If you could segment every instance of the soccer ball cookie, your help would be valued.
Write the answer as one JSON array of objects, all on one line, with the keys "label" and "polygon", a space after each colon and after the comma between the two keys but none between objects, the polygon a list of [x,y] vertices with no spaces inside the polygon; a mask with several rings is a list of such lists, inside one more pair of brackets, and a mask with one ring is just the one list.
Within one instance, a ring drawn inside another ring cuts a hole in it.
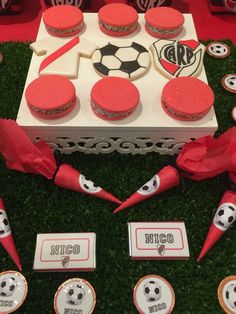
[{"label": "soccer ball cookie", "polygon": [[95,70],[102,76],[116,76],[132,80],[136,79],[145,74],[149,67],[150,63],[150,56],[148,50],[143,46],[135,42],[117,41],[119,42],[110,42],[102,47],[96,50],[95,51],[92,56],[92,60]]}]

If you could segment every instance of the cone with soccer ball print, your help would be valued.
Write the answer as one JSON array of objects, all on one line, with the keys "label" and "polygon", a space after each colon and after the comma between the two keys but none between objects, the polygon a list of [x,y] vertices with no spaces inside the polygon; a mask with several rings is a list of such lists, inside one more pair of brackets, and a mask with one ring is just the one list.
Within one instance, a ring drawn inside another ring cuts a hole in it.
[{"label": "cone with soccer ball print", "polygon": [[90,180],[87,180],[84,175],[83,175],[77,170],[72,167],[68,164],[62,164],[56,174],[54,181],[54,183],[58,186],[78,192],[83,193],[84,193],[103,199],[119,204],[121,204],[121,201],[111,194],[106,191],[102,188],[94,184],[94,182]]},{"label": "cone with soccer ball print", "polygon": [[124,209],[134,205],[152,197],[175,186],[179,185],[180,181],[180,177],[178,171],[174,167],[170,166],[166,166],[158,172],[147,182],[138,190],[133,194],[117,208],[113,211],[113,213],[117,213],[123,210]]},{"label": "cone with soccer ball print", "polygon": [[2,245],[11,257],[14,262],[17,266],[20,271],[22,270],[22,268],[19,256],[17,252],[15,244],[13,239],[9,222],[4,205],[3,201],[0,197],[0,241]]},{"label": "cone with soccer ball print", "polygon": [[207,253],[221,237],[228,228],[233,224],[236,219],[236,192],[230,191],[226,191],[223,196],[221,200],[218,208],[215,215],[212,223],[209,230],[204,244],[200,254],[197,260],[198,260],[199,263],[202,259]]}]

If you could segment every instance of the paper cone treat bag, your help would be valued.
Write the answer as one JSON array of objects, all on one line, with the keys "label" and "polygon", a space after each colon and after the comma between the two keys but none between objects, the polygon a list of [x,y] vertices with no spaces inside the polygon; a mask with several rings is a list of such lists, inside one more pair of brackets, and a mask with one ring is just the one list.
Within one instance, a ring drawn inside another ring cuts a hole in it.
[{"label": "paper cone treat bag", "polygon": [[52,179],[56,185],[82,193],[90,194],[90,195],[120,204],[122,203],[112,195],[85,178],[81,173],[67,164],[62,164],[58,169],[52,150],[46,142],[42,141],[33,144],[27,136],[14,120],[10,120],[0,119],[0,152],[5,159],[6,164],[8,168],[22,172],[38,174],[42,175],[48,179]]},{"label": "paper cone treat bag", "polygon": [[150,198],[158,194],[175,186],[179,185],[180,181],[179,173],[178,172],[175,168],[170,166],[167,166],[162,169],[138,190],[133,194],[116,209],[113,213],[116,213],[126,208],[134,205]]},{"label": "paper cone treat bag", "polygon": [[17,266],[19,270],[22,270],[22,268],[19,256],[17,252],[15,244],[13,239],[9,222],[4,205],[3,201],[0,197],[0,241],[5,250],[6,250],[11,257],[14,262]]},{"label": "paper cone treat bag", "polygon": [[205,136],[185,144],[182,148],[176,160],[176,167],[168,166],[159,171],[150,181],[145,184],[136,192],[120,205],[114,212],[115,213],[156,195],[177,185],[180,183],[180,178],[183,177],[193,180],[201,180],[211,178],[224,172],[225,171],[229,171],[236,168],[236,129],[235,127],[228,130],[216,139],[211,136]]},{"label": "paper cone treat bag", "polygon": [[201,261],[202,259],[207,253],[228,229],[234,222],[236,219],[236,192],[228,191],[226,191],[223,196],[221,200],[218,208],[215,215],[212,223],[209,230],[204,244],[200,254],[197,261]]}]

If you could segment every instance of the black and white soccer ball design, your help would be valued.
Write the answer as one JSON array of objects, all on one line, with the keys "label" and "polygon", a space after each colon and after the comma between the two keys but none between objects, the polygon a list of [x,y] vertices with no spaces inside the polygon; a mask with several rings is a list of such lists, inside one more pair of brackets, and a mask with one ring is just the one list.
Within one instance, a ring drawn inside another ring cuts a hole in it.
[{"label": "black and white soccer ball design", "polygon": [[156,192],[158,189],[160,185],[160,179],[158,175],[156,175],[153,177],[140,188],[137,192],[140,194],[145,196],[150,195]]},{"label": "black and white soccer ball design", "polygon": [[224,83],[227,89],[235,93],[236,93],[236,75],[229,75],[225,78]]},{"label": "black and white soccer ball design", "polygon": [[102,189],[101,187],[97,186],[96,186],[94,182],[90,180],[87,180],[84,175],[80,175],[79,178],[79,184],[80,186],[85,192],[90,193],[97,193],[101,191]]},{"label": "black and white soccer ball design", "polygon": [[68,291],[66,295],[67,299],[67,303],[71,305],[81,305],[85,297],[85,289],[79,284],[75,284],[71,286],[70,286]]},{"label": "black and white soccer ball design", "polygon": [[153,302],[158,301],[161,297],[161,287],[156,281],[152,280],[151,280],[146,283],[145,283],[143,288],[144,294],[146,298],[147,302]]},{"label": "black and white soccer ball design", "polygon": [[226,288],[225,297],[225,301],[226,299],[227,304],[231,309],[236,310],[236,284],[231,284],[230,286]]},{"label": "black and white soccer ball design", "polygon": [[0,285],[0,296],[3,297],[9,297],[13,295],[17,287],[17,282],[15,278],[13,277],[7,276],[2,279],[1,278]]},{"label": "black and white soccer ball design", "polygon": [[224,231],[228,229],[236,219],[236,206],[232,203],[223,203],[223,204],[218,207],[220,208],[218,208],[213,221],[216,226],[217,226]]},{"label": "black and white soccer ball design", "polygon": [[223,58],[229,55],[230,51],[230,48],[226,45],[222,43],[218,42],[213,42],[209,44],[208,43],[207,50],[208,54],[213,57],[218,58]]},{"label": "black and white soccer ball design", "polygon": [[8,219],[5,211],[1,209],[0,210],[0,238],[5,236],[10,233],[10,227]]},{"label": "black and white soccer ball design", "polygon": [[148,50],[143,46],[135,42],[129,42],[121,41],[119,42],[110,42],[102,47],[96,50],[95,51],[92,56],[92,61],[96,71],[103,76],[115,76],[129,79],[131,80],[139,77],[145,73],[149,67],[150,63],[150,56]]}]

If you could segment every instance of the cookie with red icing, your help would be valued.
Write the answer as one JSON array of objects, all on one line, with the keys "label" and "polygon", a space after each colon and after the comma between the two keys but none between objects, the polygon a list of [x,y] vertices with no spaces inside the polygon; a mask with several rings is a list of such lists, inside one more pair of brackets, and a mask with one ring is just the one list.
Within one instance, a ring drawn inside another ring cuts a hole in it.
[{"label": "cookie with red icing", "polygon": [[100,80],[92,87],[91,94],[91,106],[94,113],[99,117],[105,120],[120,120],[125,118],[132,114],[135,110],[139,104],[140,100],[140,95],[138,90],[134,84],[128,80],[123,78],[117,77],[105,77]]},{"label": "cookie with red icing", "polygon": [[181,33],[185,19],[183,14],[177,10],[169,7],[156,7],[148,10],[145,14],[145,22],[146,20],[145,28],[147,32],[151,35],[155,37],[162,38],[172,38],[177,36]]},{"label": "cookie with red icing", "polygon": [[38,78],[31,82],[26,89],[25,95],[28,107],[33,115],[39,118],[44,119],[57,119],[65,116],[72,111],[75,106],[76,102],[75,88],[72,82],[67,78],[63,76],[57,75],[46,75]]},{"label": "cookie with red icing", "polygon": [[72,36],[78,34],[82,30],[84,23],[84,19],[82,11],[78,8],[74,6],[68,5],[57,5],[46,9],[43,15],[43,21],[45,25],[46,29],[50,35],[58,37],[67,37]]},{"label": "cookie with red icing", "polygon": [[106,34],[112,36],[124,36],[133,33],[136,29],[138,25],[138,14],[136,10],[132,7],[128,5],[121,3],[111,3],[104,6],[100,9],[98,13],[98,17],[99,21],[98,21],[100,29]]},{"label": "cookie with red icing", "polygon": [[212,90],[209,85],[198,79],[193,77],[179,77],[171,80],[165,85],[163,89],[161,98],[162,106],[165,112],[170,116],[175,119],[185,121],[193,121],[198,120],[202,118],[209,112],[212,107],[214,103],[214,94]]}]

